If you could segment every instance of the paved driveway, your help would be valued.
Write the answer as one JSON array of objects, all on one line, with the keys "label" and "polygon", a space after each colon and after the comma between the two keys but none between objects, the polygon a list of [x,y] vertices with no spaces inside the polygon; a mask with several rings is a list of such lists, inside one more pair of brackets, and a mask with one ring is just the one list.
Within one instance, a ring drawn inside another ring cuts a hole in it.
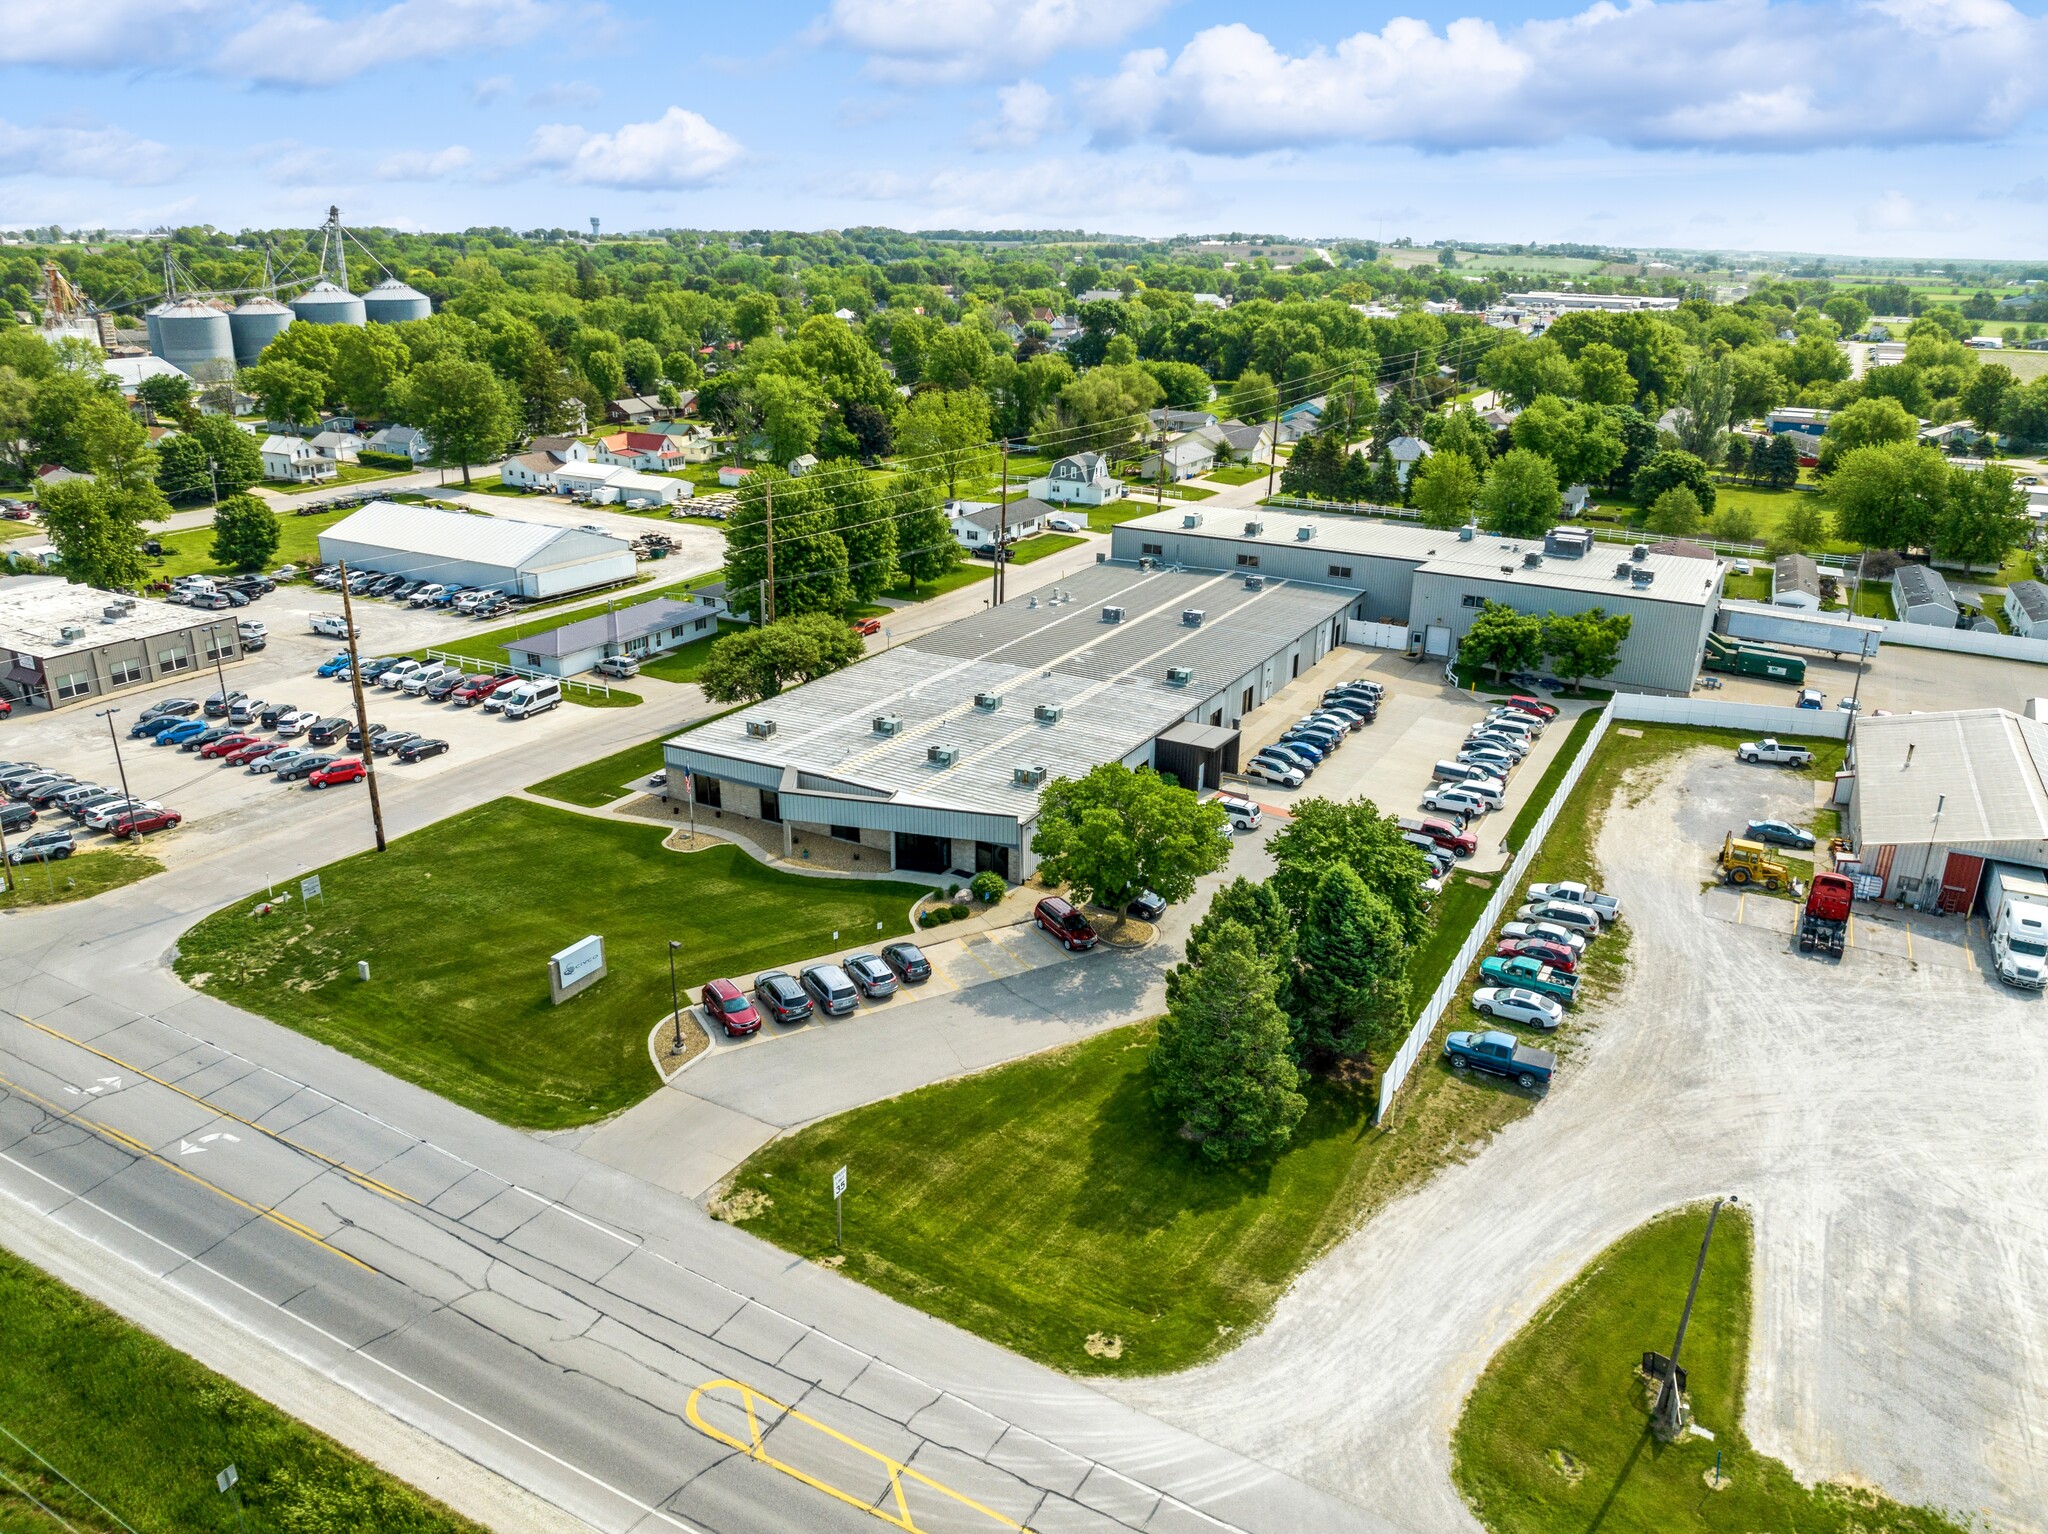
[{"label": "paved driveway", "polygon": [[1756,1214],[1757,1301],[1746,1413],[1750,1438],[1806,1478],[1853,1476],[1904,1500],[1977,1511],[2016,1530],[2048,1528],[2048,1225],[2040,1210],[2048,1156],[2048,999],[2005,989],[1950,957],[1971,941],[1956,922],[1932,939],[1944,959],[1907,958],[1902,932],[1854,949],[1839,963],[1797,953],[1779,923],[1713,919],[1700,895],[1710,851],[1743,816],[1809,810],[1808,785],[1737,768],[1722,752],[1697,753],[1642,802],[1609,818],[1598,849],[1609,884],[1624,898],[1634,933],[1626,987],[1574,1029],[1559,1082],[1537,1111],[1373,1221],[1298,1281],[1264,1331],[1217,1364],[1184,1376],[1109,1386],[1125,1399],[1423,1530],[1476,1529],[1448,1481],[1448,1443],[1462,1400],[1493,1353],[1601,1248],[1661,1210],[1720,1192],[1736,1193]]}]

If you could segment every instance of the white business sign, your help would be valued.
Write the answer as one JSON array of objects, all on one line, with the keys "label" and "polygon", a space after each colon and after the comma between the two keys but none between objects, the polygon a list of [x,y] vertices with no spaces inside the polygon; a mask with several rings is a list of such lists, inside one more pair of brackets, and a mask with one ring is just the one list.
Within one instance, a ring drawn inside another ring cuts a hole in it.
[{"label": "white business sign", "polygon": [[307,901],[320,896],[322,892],[321,877],[315,874],[307,877],[301,881],[301,899]]},{"label": "white business sign", "polygon": [[605,962],[603,940],[600,935],[591,935],[551,956],[562,986],[566,988],[603,968]]}]

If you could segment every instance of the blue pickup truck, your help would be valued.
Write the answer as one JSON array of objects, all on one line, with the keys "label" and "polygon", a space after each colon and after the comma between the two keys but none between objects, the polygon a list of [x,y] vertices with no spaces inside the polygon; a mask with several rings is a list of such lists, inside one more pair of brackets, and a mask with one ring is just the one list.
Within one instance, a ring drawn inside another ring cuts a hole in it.
[{"label": "blue pickup truck", "polygon": [[1556,1057],[1552,1052],[1523,1045],[1512,1035],[1501,1031],[1469,1032],[1460,1031],[1448,1034],[1442,1052],[1456,1071],[1478,1070],[1507,1078],[1524,1088],[1548,1085],[1553,1076]]}]

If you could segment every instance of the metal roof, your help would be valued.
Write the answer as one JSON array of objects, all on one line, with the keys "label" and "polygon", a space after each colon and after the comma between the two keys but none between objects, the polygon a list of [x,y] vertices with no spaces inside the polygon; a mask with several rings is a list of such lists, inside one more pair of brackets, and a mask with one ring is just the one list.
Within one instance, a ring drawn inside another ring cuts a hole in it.
[{"label": "metal roof", "polygon": [[[1048,777],[1073,776],[1132,753],[1271,655],[1349,605],[1349,590],[1271,579],[1252,592],[1237,575],[1160,571],[1107,564],[1086,568],[1069,580],[990,609],[674,738],[671,748],[783,770],[788,787],[883,797],[894,803],[974,810],[1027,819],[1036,813],[1040,787],[1017,783],[1016,768],[1044,768]],[[934,765],[927,754],[936,745],[958,752],[951,766]],[[1169,682],[1168,666],[1193,668],[1191,684]],[[883,715],[901,721],[894,733],[877,733],[873,722]],[[773,722],[774,733],[764,738],[748,734],[748,723]],[[1123,607],[1122,622],[1104,621],[1104,606]],[[1052,723],[1035,716],[1040,704],[1060,711]],[[1182,621],[1188,608],[1204,613],[1199,627]],[[983,693],[1001,699],[992,710],[976,703]]]},{"label": "metal roof", "polygon": [[1901,606],[1907,608],[1935,605],[1954,611],[1957,605],[1941,575],[1927,566],[1915,563],[1905,563],[1896,568],[1893,579],[1898,588]]},{"label": "metal roof", "polygon": [[539,655],[563,656],[606,643],[622,644],[700,617],[716,618],[719,608],[709,603],[690,600],[681,601],[663,599],[624,606],[607,613],[508,642],[502,647]]},{"label": "metal roof", "polygon": [[2030,623],[2040,623],[2048,620],[2048,587],[2036,580],[2024,579],[2010,583],[2008,587],[2008,600],[2017,604]]},{"label": "metal roof", "polygon": [[539,555],[567,539],[571,550],[551,550],[557,555],[575,550],[578,544],[592,545],[585,552],[593,557],[625,551],[629,546],[625,540],[572,528],[442,510],[424,506],[375,501],[320,534],[325,539],[379,546],[414,554],[489,565],[521,567],[539,562]]},{"label": "metal roof", "polygon": [[1856,821],[1862,842],[1871,845],[2048,841],[2048,725],[1999,708],[1862,717],[1855,723]]},{"label": "metal roof", "polygon": [[[52,577],[24,577],[0,582],[0,649],[46,658],[93,649],[110,643],[178,632],[219,622],[232,631],[235,619],[226,615],[216,617],[158,601],[127,597]],[[84,629],[82,637],[66,641],[62,632],[68,625]],[[108,614],[118,603],[124,611],[110,620]]]},{"label": "metal roof", "polygon": [[1801,553],[1787,553],[1779,557],[1773,564],[1773,593],[1797,591],[1818,597],[1820,589],[1818,567],[1813,559]]}]

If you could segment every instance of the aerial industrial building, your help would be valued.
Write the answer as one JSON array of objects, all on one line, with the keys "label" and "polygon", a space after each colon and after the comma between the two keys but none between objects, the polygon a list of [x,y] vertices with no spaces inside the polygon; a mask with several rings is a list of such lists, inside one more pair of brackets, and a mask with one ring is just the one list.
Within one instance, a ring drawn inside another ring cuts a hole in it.
[{"label": "aerial industrial building", "polygon": [[1262,575],[1341,588],[1349,595],[1348,640],[1448,658],[1489,599],[1536,616],[1601,610],[1631,616],[1632,626],[1615,672],[1603,681],[1634,689],[1690,694],[1718,603],[1723,567],[1720,561],[1651,552],[1646,546],[1599,545],[1579,529],[1559,529],[1544,539],[1506,539],[1468,529],[1439,530],[1370,518],[1256,509],[1232,512],[1170,511],[1119,523],[1111,535],[1117,560],[1149,559],[1166,566]]},{"label": "aerial industrial building", "polygon": [[1162,570],[1108,562],[1082,571],[1068,582],[975,614],[838,672],[698,727],[664,745],[670,783],[678,794],[688,772],[699,817],[743,817],[780,830],[786,849],[800,830],[870,853],[880,866],[929,873],[993,871],[1019,882],[1037,867],[1031,849],[1044,783],[1110,762],[1158,766],[1191,787],[1213,788],[1238,765],[1238,725],[1244,716],[1339,644],[1352,592],[1324,583]]},{"label": "aerial industrial building", "polygon": [[46,575],[0,578],[0,696],[20,707],[64,707],[212,667],[216,658],[230,663],[240,656],[237,624],[231,614],[203,612],[162,602],[122,596]]},{"label": "aerial industrial building", "polygon": [[611,534],[376,500],[319,534],[320,559],[329,562],[345,560],[352,567],[447,584],[494,589],[519,598],[547,598],[619,583],[633,578],[637,564],[630,543]]}]

